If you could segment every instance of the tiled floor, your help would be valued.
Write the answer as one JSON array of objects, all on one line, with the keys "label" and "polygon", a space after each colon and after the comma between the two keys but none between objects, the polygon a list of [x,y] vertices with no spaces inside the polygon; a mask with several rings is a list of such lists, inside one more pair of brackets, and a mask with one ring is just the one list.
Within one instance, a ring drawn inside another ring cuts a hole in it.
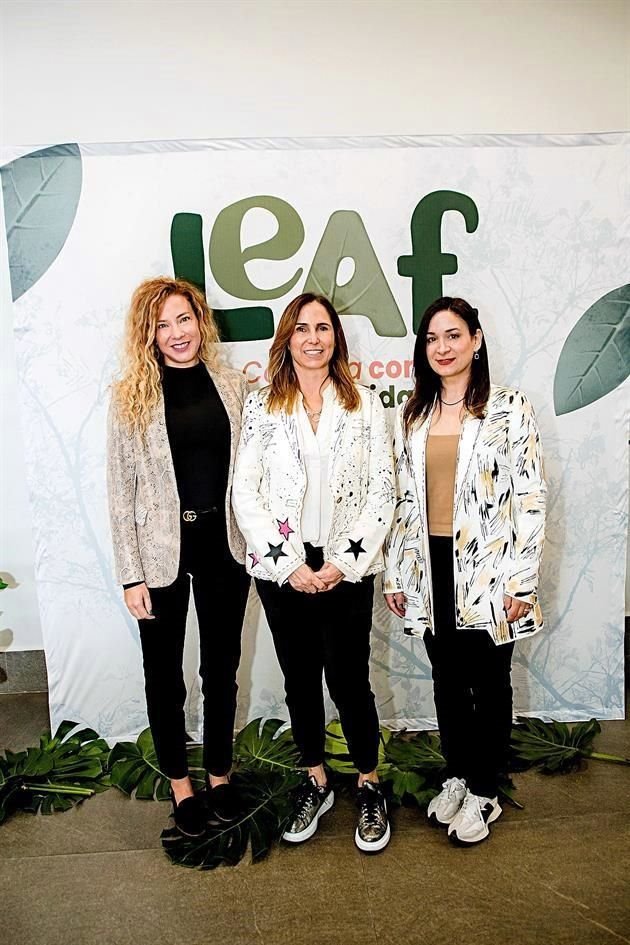
[{"label": "tiled floor", "polygon": [[[517,776],[518,797],[526,810],[507,809],[486,844],[465,851],[448,845],[443,832],[431,829],[417,810],[403,809],[395,813],[395,831],[389,848],[379,857],[364,857],[353,846],[354,813],[350,800],[342,797],[323,821],[315,839],[300,848],[276,848],[266,862],[203,873],[171,865],[161,850],[159,835],[168,818],[168,805],[130,800],[113,789],[64,814],[47,817],[18,814],[0,828],[0,937],[9,945],[207,945],[491,945],[611,945],[630,942],[630,768],[591,761],[582,772],[549,778],[530,772]],[[0,737],[3,747],[19,748],[34,743],[47,722],[45,694],[0,697]],[[597,742],[597,749],[630,756],[630,722],[608,722]]]}]

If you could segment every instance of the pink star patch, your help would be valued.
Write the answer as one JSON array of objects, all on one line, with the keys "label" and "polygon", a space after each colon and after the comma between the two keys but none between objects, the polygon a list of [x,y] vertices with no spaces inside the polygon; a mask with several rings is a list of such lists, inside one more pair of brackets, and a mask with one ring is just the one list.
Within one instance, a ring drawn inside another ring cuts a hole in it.
[{"label": "pink star patch", "polygon": [[288,517],[284,521],[278,520],[277,521],[279,528],[279,532],[285,540],[288,540],[289,535],[294,533],[294,530],[290,526]]},{"label": "pink star patch", "polygon": [[260,559],[255,552],[253,552],[248,555],[251,558],[252,562],[252,567],[256,567],[260,562]]}]

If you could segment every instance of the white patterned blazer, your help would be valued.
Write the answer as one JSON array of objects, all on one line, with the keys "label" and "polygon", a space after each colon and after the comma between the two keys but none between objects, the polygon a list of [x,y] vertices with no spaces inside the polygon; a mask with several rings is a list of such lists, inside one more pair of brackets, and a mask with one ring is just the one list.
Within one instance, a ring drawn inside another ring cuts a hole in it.
[{"label": "white patterned blazer", "polygon": [[[468,416],[462,424],[457,460],[454,503],[453,540],[457,629],[482,628],[489,632],[497,644],[532,635],[544,627],[538,597],[539,570],[544,540],[546,486],[544,480],[540,437],[532,406],[524,394],[514,389],[492,386],[484,420]],[[385,545],[386,567],[383,587],[384,593],[404,592],[407,600],[404,627],[407,634],[422,635],[426,629],[433,631],[433,608],[426,501],[426,447],[432,412],[424,423],[414,427],[408,440],[403,433],[402,406],[397,410],[394,452],[396,461],[397,501],[393,527]],[[503,600],[504,594],[532,604],[532,610],[518,622],[506,622]]]},{"label": "white patterned blazer", "polygon": [[[117,583],[126,584],[145,581],[149,588],[169,586],[176,579],[179,567],[180,549],[180,504],[165,418],[164,400],[162,395],[143,438],[137,433],[131,434],[120,424],[114,404],[110,406],[108,423],[107,476],[110,518]],[[225,510],[228,541],[231,553],[238,562],[244,563],[245,545],[231,510],[231,487],[236,450],[239,439],[243,403],[247,393],[247,381],[242,373],[228,368],[208,370],[227,413],[231,432],[231,455],[225,503]]]},{"label": "white patterned blazer", "polygon": [[[247,542],[246,568],[253,577],[277,581],[280,586],[306,559],[300,531],[302,508],[307,483],[305,467],[301,453],[296,415],[284,412],[268,413],[266,409],[267,388],[250,394],[245,405],[240,443],[236,463],[232,498],[237,520]],[[391,525],[394,508],[394,475],[391,442],[380,400],[376,392],[358,386],[361,401],[360,410],[350,413],[334,400],[329,471],[329,483],[333,496],[333,517],[324,550],[325,560],[337,565],[351,582],[381,571],[384,565],[382,545]]]}]

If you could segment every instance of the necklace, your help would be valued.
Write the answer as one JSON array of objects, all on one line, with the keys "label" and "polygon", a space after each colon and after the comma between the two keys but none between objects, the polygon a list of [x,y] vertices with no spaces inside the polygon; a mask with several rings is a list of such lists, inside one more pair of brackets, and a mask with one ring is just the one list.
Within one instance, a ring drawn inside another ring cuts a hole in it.
[{"label": "necklace", "polygon": [[440,396],[440,402],[444,405],[449,406],[453,406],[463,402],[464,398],[465,400],[465,394],[463,397],[458,400],[454,402],[448,402],[444,401]]},{"label": "necklace", "polygon": [[320,418],[323,408],[318,411],[312,411],[305,406],[305,411],[308,417],[316,423]]}]

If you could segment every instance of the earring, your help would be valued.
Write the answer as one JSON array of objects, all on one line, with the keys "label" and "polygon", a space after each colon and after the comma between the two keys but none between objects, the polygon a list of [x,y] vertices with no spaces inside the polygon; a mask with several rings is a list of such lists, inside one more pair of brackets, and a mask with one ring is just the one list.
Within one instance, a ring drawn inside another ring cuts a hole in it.
[{"label": "earring", "polygon": [[479,352],[477,351],[475,351],[474,355],[474,359],[477,360],[480,358]]}]

